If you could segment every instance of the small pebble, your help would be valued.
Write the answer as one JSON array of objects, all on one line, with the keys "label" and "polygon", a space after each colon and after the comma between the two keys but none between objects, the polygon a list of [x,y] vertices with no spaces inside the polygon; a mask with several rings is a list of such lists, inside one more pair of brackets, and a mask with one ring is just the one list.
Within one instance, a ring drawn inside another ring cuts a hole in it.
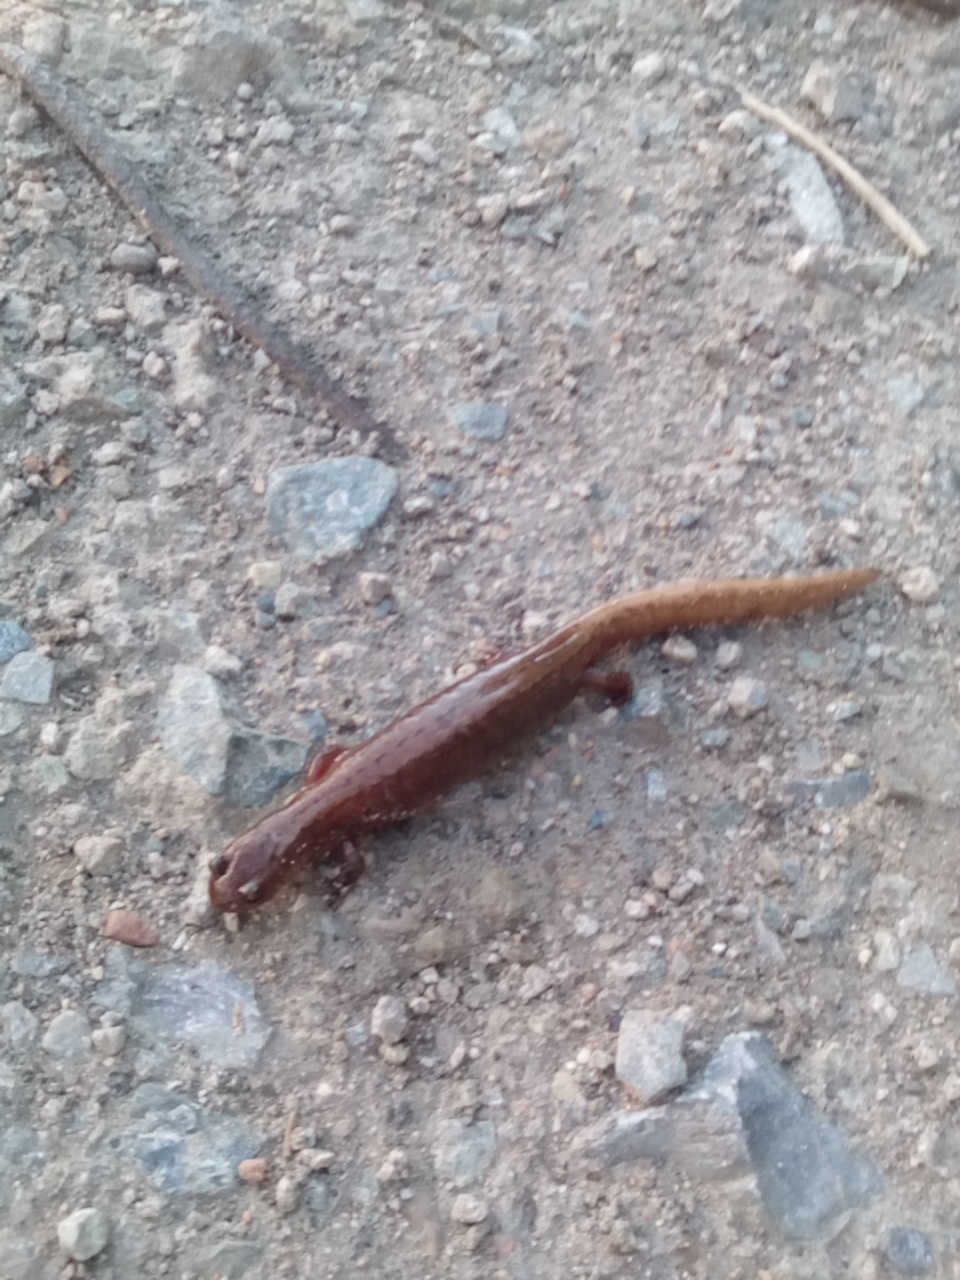
[{"label": "small pebble", "polygon": [[35,652],[19,652],[14,655],[7,664],[0,679],[0,698],[37,705],[48,704],[52,694],[54,675],[54,664],[51,659]]},{"label": "small pebble", "polygon": [[278,1211],[285,1216],[294,1212],[299,1204],[300,1188],[295,1178],[285,1174],[279,1178],[275,1191],[275,1201]]},{"label": "small pebble", "polygon": [[16,654],[29,650],[33,644],[27,632],[17,623],[11,620],[1,620],[0,625],[0,665],[8,663]]},{"label": "small pebble", "polygon": [[376,1003],[371,1018],[371,1034],[387,1044],[398,1044],[406,1036],[409,1026],[409,1016],[404,1001],[398,997],[387,995],[381,997]]},{"label": "small pebble", "polygon": [[753,677],[741,676],[734,681],[727,696],[727,701],[730,708],[739,719],[745,720],[755,715],[768,705],[769,698],[766,685],[761,681]]},{"label": "small pebble", "polygon": [[377,572],[360,572],[358,576],[358,588],[362,599],[367,605],[376,606],[390,598],[393,592],[392,580],[389,575]]},{"label": "small pebble", "polygon": [[111,251],[110,262],[114,270],[135,275],[143,275],[151,273],[156,267],[158,260],[158,253],[152,244],[134,245],[122,242]]},{"label": "small pebble", "polygon": [[475,1225],[482,1222],[488,1217],[489,1207],[486,1201],[479,1197],[466,1193],[460,1193],[453,1200],[450,1213],[451,1218],[454,1222],[464,1225]]},{"label": "small pebble", "polygon": [[687,1069],[683,1054],[684,1023],[676,1018],[665,1017],[649,1009],[626,1009],[622,1018],[617,1042],[615,1070],[617,1078],[637,1095],[643,1105],[652,1105],[687,1081]]},{"label": "small pebble", "polygon": [[296,583],[290,582],[284,582],[276,589],[274,604],[275,615],[282,620],[291,620],[297,617],[301,608],[304,597],[304,593]]},{"label": "small pebble", "polygon": [[73,1261],[84,1262],[100,1253],[106,1245],[109,1237],[109,1224],[104,1214],[97,1208],[80,1208],[59,1221],[57,1230],[60,1247]]},{"label": "small pebble", "polygon": [[103,937],[134,947],[147,948],[155,946],[159,940],[159,934],[154,928],[133,912],[121,909],[114,909],[109,912],[103,930]]},{"label": "small pebble", "polygon": [[911,602],[924,605],[934,604],[939,600],[940,594],[939,582],[932,568],[928,566],[921,566],[912,569],[903,575],[900,581],[900,587],[902,592]]},{"label": "small pebble", "polygon": [[241,1181],[250,1184],[258,1184],[263,1182],[266,1178],[268,1170],[268,1161],[262,1157],[256,1157],[242,1160],[237,1167],[237,1174]]},{"label": "small pebble", "polygon": [[125,1045],[127,1036],[126,1029],[121,1025],[111,1025],[95,1029],[92,1033],[92,1039],[95,1050],[104,1057],[116,1057],[121,1053]]},{"label": "small pebble", "polygon": [[116,835],[97,836],[83,836],[77,839],[73,846],[76,857],[88,874],[94,877],[109,876],[119,869],[124,860],[124,841]]},{"label": "small pebble", "polygon": [[696,662],[698,655],[698,649],[694,642],[684,635],[674,635],[667,638],[661,646],[661,652],[665,658],[682,665],[691,665]]},{"label": "small pebble", "polygon": [[280,586],[283,579],[283,566],[280,560],[253,562],[249,567],[247,573],[247,580],[256,591],[274,591]]},{"label": "small pebble", "polygon": [[737,641],[723,641],[717,647],[715,661],[718,668],[723,671],[730,670],[738,666],[742,658],[743,648],[741,643]]}]

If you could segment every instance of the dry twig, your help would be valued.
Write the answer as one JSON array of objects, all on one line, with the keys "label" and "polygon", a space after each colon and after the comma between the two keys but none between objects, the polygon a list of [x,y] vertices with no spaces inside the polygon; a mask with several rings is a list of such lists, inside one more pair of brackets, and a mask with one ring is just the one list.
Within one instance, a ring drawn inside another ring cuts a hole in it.
[{"label": "dry twig", "polygon": [[907,246],[920,261],[930,255],[931,248],[912,225],[898,211],[863,175],[822,139],[782,110],[767,103],[743,88],[738,88],[744,107],[759,118],[781,130],[796,142],[814,153],[839,175],[850,188]]}]

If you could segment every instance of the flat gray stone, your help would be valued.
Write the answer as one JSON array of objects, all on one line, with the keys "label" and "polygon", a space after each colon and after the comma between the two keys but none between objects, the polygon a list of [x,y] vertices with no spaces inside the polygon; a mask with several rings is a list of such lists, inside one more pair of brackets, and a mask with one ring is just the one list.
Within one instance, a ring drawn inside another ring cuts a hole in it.
[{"label": "flat gray stone", "polygon": [[774,151],[777,166],[786,184],[791,208],[808,242],[812,244],[832,243],[843,244],[845,239],[842,216],[830,186],[816,157],[793,144],[784,144]]},{"label": "flat gray stone", "polygon": [[54,662],[49,658],[35,652],[19,652],[14,655],[7,664],[0,679],[0,698],[43,706],[49,702],[52,693],[54,674]]},{"label": "flat gray stone", "polygon": [[86,1016],[77,1010],[64,1010],[53,1018],[41,1041],[43,1049],[55,1057],[66,1062],[82,1062],[92,1056],[91,1026]]},{"label": "flat gray stone", "polygon": [[472,438],[488,441],[498,441],[504,437],[508,415],[505,407],[499,404],[482,402],[458,403],[450,409],[450,416],[454,424],[466,435]]},{"label": "flat gray stone", "polygon": [[178,664],[158,708],[157,724],[162,748],[185,772],[211,794],[218,795],[224,790],[228,752],[232,726],[223,709],[219,685],[214,677],[198,668]]},{"label": "flat gray stone", "polygon": [[897,977],[898,985],[902,988],[927,996],[955,998],[958,994],[957,985],[952,976],[941,967],[931,947],[924,943],[906,955],[901,964]]},{"label": "flat gray stone", "polygon": [[97,986],[92,1003],[122,1015],[147,1046],[169,1050],[176,1042],[189,1045],[203,1062],[222,1067],[249,1067],[255,1063],[269,1035],[269,1028],[259,1009],[253,987],[219,964],[208,960],[195,965],[150,965],[130,954],[126,947],[116,946],[107,953],[104,978]]},{"label": "flat gray stone", "polygon": [[470,1123],[453,1119],[443,1122],[440,1127],[439,1140],[435,1154],[435,1166],[438,1177],[453,1184],[456,1189],[461,1190],[478,1181],[493,1162],[497,1152],[497,1138],[495,1125],[491,1121],[479,1120]]},{"label": "flat gray stone", "polygon": [[376,525],[386,512],[397,490],[398,480],[394,469],[375,459],[363,457],[349,457],[281,468],[269,475],[266,496],[266,506],[271,534],[281,538],[289,550],[308,560],[346,555],[360,547],[363,534]]},{"label": "flat gray stone", "polygon": [[61,1249],[73,1260],[83,1262],[95,1256],[105,1248],[109,1237],[109,1222],[101,1210],[91,1207],[86,1207],[74,1211],[58,1223],[58,1239]]},{"label": "flat gray stone", "polygon": [[255,1155],[262,1144],[262,1138],[238,1117],[224,1115],[203,1106],[190,1097],[148,1081],[137,1088],[130,1098],[130,1117],[119,1143],[122,1153],[140,1165],[153,1185],[166,1194],[210,1194],[227,1189],[237,1182],[237,1167],[241,1161]]},{"label": "flat gray stone", "polygon": [[852,770],[840,776],[830,776],[817,779],[792,781],[785,786],[784,791],[787,796],[802,801],[812,800],[816,808],[838,808],[849,807],[863,801],[871,794],[871,783],[869,773],[864,770]]},{"label": "flat gray stone", "polygon": [[615,1069],[616,1077],[647,1104],[656,1102],[687,1081],[687,1069],[683,1054],[684,1024],[677,1019],[661,1016],[646,1009],[628,1009],[623,1014],[618,1036]]},{"label": "flat gray stone", "polygon": [[11,619],[0,620],[0,664],[6,664],[18,653],[28,651],[32,646],[32,641],[29,635],[19,624]]},{"label": "flat gray stone", "polygon": [[191,777],[212,795],[221,795],[231,803],[260,808],[305,767],[310,748],[306,743],[261,733],[238,723],[225,707],[223,691],[214,676],[199,668],[177,665],[159,708],[157,721],[162,749]]},{"label": "flat gray stone", "polygon": [[[712,1143],[720,1131],[723,1112],[736,1127],[729,1127],[728,1159],[734,1159],[737,1127],[766,1210],[783,1235],[796,1240],[829,1239],[846,1224],[848,1212],[871,1202],[882,1190],[882,1176],[872,1157],[855,1149],[843,1131],[817,1114],[780,1065],[767,1039],[756,1032],[727,1036],[711,1060],[696,1091],[673,1107],[678,1124],[687,1104],[694,1107],[690,1120],[700,1117],[699,1128]],[[694,1173],[697,1147],[689,1141],[697,1133],[688,1120],[684,1165]]]}]

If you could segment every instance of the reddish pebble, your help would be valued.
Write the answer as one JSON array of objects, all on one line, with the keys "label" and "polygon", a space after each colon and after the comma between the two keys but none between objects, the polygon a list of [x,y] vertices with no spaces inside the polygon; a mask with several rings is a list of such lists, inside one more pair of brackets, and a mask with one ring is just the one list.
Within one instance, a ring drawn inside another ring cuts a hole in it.
[{"label": "reddish pebble", "polygon": [[241,1180],[247,1183],[260,1183],[264,1181],[267,1175],[268,1164],[266,1158],[259,1157],[246,1159],[240,1162],[236,1170]]},{"label": "reddish pebble", "polygon": [[109,911],[103,932],[104,937],[135,947],[147,948],[155,946],[159,939],[159,934],[155,929],[134,913],[120,909]]}]

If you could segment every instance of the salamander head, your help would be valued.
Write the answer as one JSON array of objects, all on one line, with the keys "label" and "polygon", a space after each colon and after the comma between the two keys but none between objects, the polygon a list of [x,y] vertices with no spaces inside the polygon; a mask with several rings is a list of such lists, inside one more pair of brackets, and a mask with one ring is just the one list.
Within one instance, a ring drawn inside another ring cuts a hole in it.
[{"label": "salamander head", "polygon": [[290,869],[282,855],[284,843],[266,822],[261,822],[237,838],[210,865],[209,895],[212,906],[220,912],[243,913],[272,897],[282,885],[289,874]]}]

